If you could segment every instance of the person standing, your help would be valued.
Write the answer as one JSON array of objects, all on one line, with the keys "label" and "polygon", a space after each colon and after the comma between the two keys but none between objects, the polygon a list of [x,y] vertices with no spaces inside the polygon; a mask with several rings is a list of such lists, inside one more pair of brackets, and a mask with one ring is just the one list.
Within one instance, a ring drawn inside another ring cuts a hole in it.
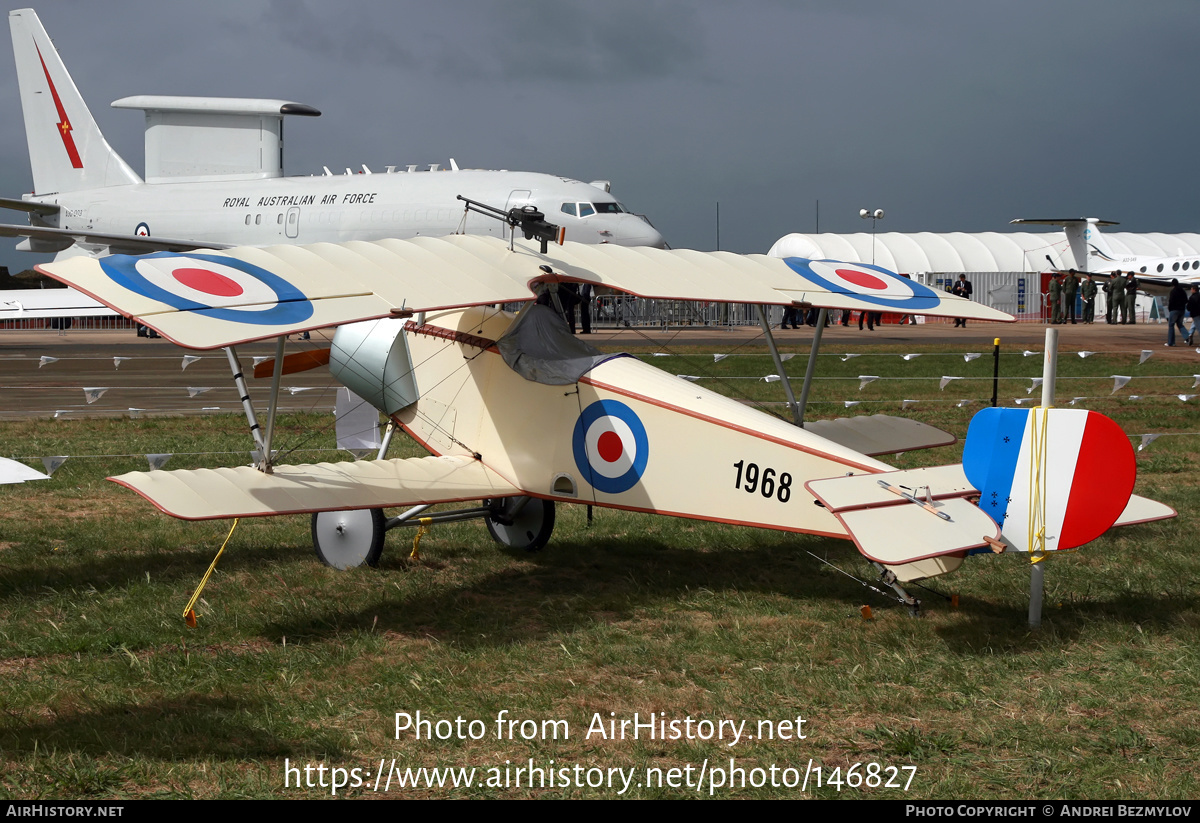
[{"label": "person standing", "polygon": [[[972,284],[967,279],[965,274],[960,274],[952,289],[952,293],[964,299],[968,300],[972,300],[973,289]],[[966,318],[956,318],[954,326],[966,328]]]},{"label": "person standing", "polygon": [[1094,306],[1096,293],[1097,289],[1095,281],[1091,278],[1090,274],[1085,273],[1083,280],[1080,285],[1080,290],[1083,303],[1083,321],[1086,325],[1094,323]]},{"label": "person standing", "polygon": [[1103,290],[1106,301],[1106,324],[1113,324],[1115,319],[1116,304],[1113,298],[1113,284],[1111,279],[1103,283]]},{"label": "person standing", "polygon": [[1136,324],[1136,299],[1138,284],[1133,272],[1131,271],[1125,282],[1125,304],[1129,319],[1129,324]]},{"label": "person standing", "polygon": [[1063,323],[1076,324],[1076,296],[1078,288],[1078,283],[1073,270],[1068,272],[1064,279],[1063,286]]},{"label": "person standing", "polygon": [[1117,270],[1114,274],[1111,284],[1112,299],[1116,306],[1116,310],[1114,313],[1114,323],[1127,324],[1128,320],[1125,299],[1125,287],[1126,279],[1121,271]]},{"label": "person standing", "polygon": [[1168,333],[1166,346],[1172,347],[1176,346],[1175,337],[1175,331],[1177,327],[1181,337],[1186,337],[1186,331],[1183,325],[1183,318],[1187,308],[1188,298],[1186,292],[1180,285],[1178,280],[1173,278],[1171,282],[1172,287],[1168,296]]},{"label": "person standing", "polygon": [[1051,315],[1050,323],[1057,324],[1061,322],[1061,285],[1060,276],[1056,273],[1051,278],[1048,284],[1047,299]]},{"label": "person standing", "polygon": [[1191,291],[1186,306],[1187,311],[1192,321],[1192,326],[1187,338],[1188,345],[1193,345],[1198,322],[1200,324],[1200,285],[1192,284]]}]

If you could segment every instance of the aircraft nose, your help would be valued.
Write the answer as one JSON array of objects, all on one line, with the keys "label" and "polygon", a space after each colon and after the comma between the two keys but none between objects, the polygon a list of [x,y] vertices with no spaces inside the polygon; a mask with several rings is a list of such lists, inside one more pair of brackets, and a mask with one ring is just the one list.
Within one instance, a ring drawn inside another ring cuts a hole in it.
[{"label": "aircraft nose", "polygon": [[639,216],[629,215],[630,220],[623,221],[619,229],[613,232],[613,237],[608,241],[614,244],[625,246],[646,246],[658,248],[669,248],[660,232],[645,219]]}]

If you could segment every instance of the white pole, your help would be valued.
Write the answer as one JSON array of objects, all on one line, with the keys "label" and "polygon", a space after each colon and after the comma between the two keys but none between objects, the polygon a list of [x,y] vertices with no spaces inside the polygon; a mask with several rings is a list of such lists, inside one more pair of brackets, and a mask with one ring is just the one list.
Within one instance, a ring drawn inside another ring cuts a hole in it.
[{"label": "white pole", "polygon": [[[1055,327],[1048,327],[1046,331],[1042,389],[1041,406],[1047,410],[1053,407],[1055,395],[1058,331]],[[1040,628],[1044,586],[1044,559],[1031,565],[1030,599],[1028,619],[1029,625],[1033,629]],[[1041,480],[1044,485],[1045,480],[1044,475]],[[1046,494],[1043,488],[1042,497]],[[1031,553],[1034,546],[1030,546]]]}]

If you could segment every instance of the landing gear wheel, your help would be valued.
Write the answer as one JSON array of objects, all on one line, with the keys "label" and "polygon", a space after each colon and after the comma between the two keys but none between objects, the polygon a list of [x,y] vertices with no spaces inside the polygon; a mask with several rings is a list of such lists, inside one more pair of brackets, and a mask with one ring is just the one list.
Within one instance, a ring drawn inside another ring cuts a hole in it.
[{"label": "landing gear wheel", "polygon": [[319,559],[328,566],[341,570],[357,567],[364,563],[372,567],[377,565],[383,549],[385,533],[385,519],[382,509],[361,509],[345,511],[317,512],[312,515],[311,533],[315,551]]},{"label": "landing gear wheel", "polygon": [[553,531],[555,518],[554,501],[525,497],[503,498],[484,502],[492,509],[492,513],[484,518],[489,532],[495,541],[510,548],[538,551],[546,545]]}]

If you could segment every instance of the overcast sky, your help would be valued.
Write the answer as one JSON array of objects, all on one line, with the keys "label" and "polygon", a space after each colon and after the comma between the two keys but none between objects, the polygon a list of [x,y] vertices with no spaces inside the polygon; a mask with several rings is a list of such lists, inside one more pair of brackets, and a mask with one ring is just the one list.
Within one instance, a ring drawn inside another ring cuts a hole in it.
[{"label": "overcast sky", "polygon": [[[324,116],[289,120],[286,149],[288,174],[308,174],[329,168],[458,162],[460,166],[550,172],[584,180],[609,179],[619,200],[650,217],[674,247],[716,248],[715,204],[720,203],[720,247],[760,254],[785,233],[814,231],[819,200],[821,231],[862,232],[859,207],[886,209],[879,231],[1006,231],[1010,218],[1094,216],[1117,221],[1128,231],[1196,232],[1198,26],[1200,9],[1195,0],[973,3],[960,0],[796,0],[721,2],[630,0],[405,3],[392,0],[214,0],[185,4],[115,0],[111,2],[51,2],[36,8],[109,141],[140,174],[143,167],[142,114],[109,108],[110,101],[137,93],[285,98],[317,107]],[[0,120],[0,196],[17,196],[33,188],[12,62],[0,74],[0,92],[10,116]],[[11,242],[0,238],[0,263],[17,270],[40,258],[6,251]]]}]

